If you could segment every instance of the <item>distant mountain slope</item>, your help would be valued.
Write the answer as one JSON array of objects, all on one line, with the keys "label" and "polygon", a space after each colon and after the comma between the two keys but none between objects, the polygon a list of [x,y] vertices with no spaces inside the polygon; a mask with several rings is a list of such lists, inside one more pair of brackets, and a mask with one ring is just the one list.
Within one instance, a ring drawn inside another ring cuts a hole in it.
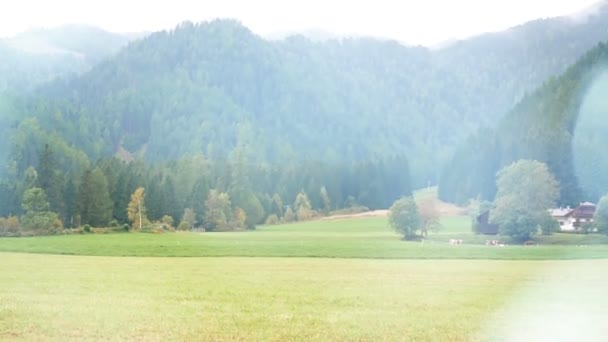
[{"label": "distant mountain slope", "polygon": [[139,36],[132,36],[134,35],[111,33],[96,27],[84,25],[76,25],[72,24],[50,29],[38,29],[32,30],[19,34],[12,38],[5,41],[7,45],[17,50],[31,54],[47,55],[60,54],[67,54],[83,58],[91,66],[108,57],[116,53],[130,41]]},{"label": "distant mountain slope", "polygon": [[608,157],[604,151],[608,141],[605,122],[608,118],[608,105],[606,101],[608,60],[608,44],[602,43],[587,53],[575,64],[571,66],[559,78],[551,78],[538,89],[523,99],[501,120],[496,129],[482,129],[458,149],[452,160],[444,170],[439,193],[442,199],[454,202],[463,202],[470,198],[480,197],[491,200],[495,194],[494,179],[499,169],[519,159],[533,159],[545,162],[561,184],[561,204],[573,205],[583,200],[595,200],[608,191],[608,181],[604,175]]},{"label": "distant mountain slope", "polygon": [[454,75],[461,86],[453,89],[454,97],[468,100],[472,103],[468,115],[484,125],[492,125],[527,93],[532,91],[550,77],[561,74],[569,66],[599,42],[608,41],[608,1],[602,1],[588,10],[574,16],[540,19],[501,32],[485,34],[452,44],[445,48],[435,51],[434,55],[436,67]]},{"label": "distant mountain slope", "polygon": [[[404,46],[394,42],[369,39],[350,39],[313,42],[299,35],[280,41],[266,41],[236,22],[227,20],[198,24],[184,23],[172,31],[155,33],[129,45],[82,76],[50,84],[30,98],[21,100],[19,109],[24,117],[37,118],[15,126],[14,134],[37,141],[59,140],[93,159],[114,154],[122,148],[152,161],[172,160],[187,154],[202,152],[211,159],[225,159],[240,142],[255,151],[255,162],[280,163],[303,159],[330,162],[338,160],[364,160],[404,154],[409,158],[415,187],[438,181],[440,171],[458,143],[481,126],[494,124],[527,92],[532,90],[552,75],[559,73],[597,42],[608,39],[608,9],[602,6],[594,16],[575,22],[562,18],[535,21],[502,33],[483,35],[440,50]],[[35,146],[13,145],[12,156],[19,173],[32,164]]]},{"label": "distant mountain slope", "polygon": [[95,27],[82,25],[66,25],[56,28],[31,30],[17,35],[11,38],[0,40],[0,93],[4,91],[17,92],[24,90],[30,90],[41,84],[51,81],[58,77],[80,74],[105,59],[115,54],[130,41],[138,36],[111,33]]}]

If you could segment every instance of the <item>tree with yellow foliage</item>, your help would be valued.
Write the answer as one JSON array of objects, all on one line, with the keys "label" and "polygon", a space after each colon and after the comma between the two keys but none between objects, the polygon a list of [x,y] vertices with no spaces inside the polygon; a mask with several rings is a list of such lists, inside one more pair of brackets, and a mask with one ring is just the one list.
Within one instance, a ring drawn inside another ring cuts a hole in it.
[{"label": "tree with yellow foliage", "polygon": [[127,212],[128,219],[132,222],[132,229],[137,230],[141,230],[143,227],[143,223],[147,221],[145,203],[144,204],[145,196],[145,189],[139,186],[131,196],[131,199],[128,205]]}]

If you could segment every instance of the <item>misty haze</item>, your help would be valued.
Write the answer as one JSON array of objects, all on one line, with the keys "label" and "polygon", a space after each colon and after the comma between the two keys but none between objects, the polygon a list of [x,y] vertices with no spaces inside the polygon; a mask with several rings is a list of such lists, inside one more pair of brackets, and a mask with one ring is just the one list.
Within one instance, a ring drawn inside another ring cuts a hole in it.
[{"label": "misty haze", "polygon": [[238,0],[198,4],[185,0],[145,5],[114,1],[73,4],[60,0],[52,4],[14,3],[0,17],[0,302],[0,341],[95,340],[296,341],[599,341],[607,337],[608,297],[604,295],[608,277],[608,53],[608,2],[570,0],[429,2],[402,4],[385,0],[344,5],[265,0],[255,4]]}]

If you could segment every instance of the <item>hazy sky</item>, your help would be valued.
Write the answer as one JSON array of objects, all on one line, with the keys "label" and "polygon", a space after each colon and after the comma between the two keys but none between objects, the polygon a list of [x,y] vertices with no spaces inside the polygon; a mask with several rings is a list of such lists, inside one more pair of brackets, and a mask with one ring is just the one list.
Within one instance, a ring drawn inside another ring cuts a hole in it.
[{"label": "hazy sky", "polygon": [[533,19],[570,14],[581,10],[599,1],[597,0],[403,0],[353,0],[349,1],[311,0],[286,1],[276,0],[198,0],[142,1],[114,0],[4,0],[0,8],[0,36],[8,36],[35,27],[52,27],[67,23],[81,23],[95,25],[110,31],[121,32],[152,31],[171,28],[183,20],[199,21],[220,17],[237,18],[255,32],[264,35],[279,32],[318,29],[340,34],[356,34],[391,38],[412,44],[432,45],[453,38],[461,38],[484,32],[501,30]]}]

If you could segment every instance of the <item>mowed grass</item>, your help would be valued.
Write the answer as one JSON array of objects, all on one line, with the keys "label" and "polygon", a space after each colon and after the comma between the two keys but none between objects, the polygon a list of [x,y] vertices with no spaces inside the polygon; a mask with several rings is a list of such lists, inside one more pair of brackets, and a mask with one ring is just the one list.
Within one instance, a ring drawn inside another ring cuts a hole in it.
[{"label": "mowed grass", "polygon": [[[437,234],[431,233],[425,242],[405,242],[388,226],[387,219],[383,217],[314,221],[302,223],[262,227],[255,231],[223,233],[177,233],[155,234],[136,233],[75,235],[0,239],[0,251],[17,252],[101,256],[205,257],[228,256],[267,257],[373,258],[398,259],[527,259],[535,260],[597,258],[608,258],[608,238],[597,235],[557,235],[549,237],[539,237],[541,245],[533,247],[511,245],[503,247],[490,247],[484,245],[486,239],[496,239],[496,237],[476,236],[470,233],[470,223],[467,217],[458,216],[442,218],[443,229]],[[450,238],[464,239],[464,245],[450,246],[448,242]],[[550,240],[564,244],[546,245],[542,242]]]},{"label": "mowed grass", "polygon": [[287,258],[125,258],[0,253],[0,340],[64,341],[73,340],[128,340],[151,341],[179,340],[320,341],[372,340],[463,341],[476,339],[489,323],[495,323],[492,314],[507,305],[520,284],[547,286],[542,270],[548,267],[560,267],[560,263],[577,266],[591,264],[592,269],[608,269],[607,260],[583,261],[394,260]]}]

